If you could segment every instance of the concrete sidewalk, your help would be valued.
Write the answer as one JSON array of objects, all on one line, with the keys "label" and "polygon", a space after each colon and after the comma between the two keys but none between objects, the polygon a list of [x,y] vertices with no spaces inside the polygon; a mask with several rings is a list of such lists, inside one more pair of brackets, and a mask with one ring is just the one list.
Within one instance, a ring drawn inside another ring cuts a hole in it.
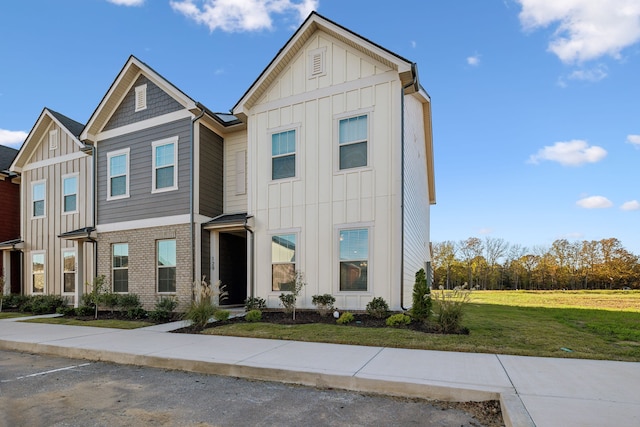
[{"label": "concrete sidewalk", "polygon": [[162,325],[132,330],[41,324],[17,322],[21,318],[0,320],[0,349],[197,372],[403,396],[456,401],[500,399],[505,423],[509,426],[640,426],[640,363],[545,358],[416,350],[215,336],[167,333],[172,329],[182,327],[182,323]]}]

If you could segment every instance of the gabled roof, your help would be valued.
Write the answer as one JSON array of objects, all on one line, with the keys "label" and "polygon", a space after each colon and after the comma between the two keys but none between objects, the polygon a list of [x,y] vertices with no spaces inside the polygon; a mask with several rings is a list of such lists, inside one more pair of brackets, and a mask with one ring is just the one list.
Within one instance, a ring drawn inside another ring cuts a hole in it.
[{"label": "gabled roof", "polygon": [[90,118],[80,136],[80,139],[84,141],[95,142],[96,136],[106,124],[140,74],[144,74],[147,78],[171,96],[186,109],[191,110],[194,114],[200,111],[196,102],[150,67],[135,56],[131,55]]},{"label": "gabled roof", "polygon": [[395,70],[399,73],[403,86],[410,84],[414,81],[414,71],[412,62],[382,47],[338,24],[326,18],[314,11],[307,18],[250,87],[232,109],[233,114],[242,115],[252,107],[277,77],[295,57],[316,31],[320,30],[340,40],[346,44],[358,50]]},{"label": "gabled roof", "polygon": [[55,122],[62,130],[70,136],[72,141],[82,150],[86,146],[77,138],[83,126],[82,124],[61,114],[49,109],[45,107],[41,113],[34,126],[31,130],[11,165],[11,171],[22,172],[22,169],[31,157],[51,122]]},{"label": "gabled roof", "polygon": [[0,145],[0,173],[7,171],[7,172],[19,151],[13,148],[2,145]]}]

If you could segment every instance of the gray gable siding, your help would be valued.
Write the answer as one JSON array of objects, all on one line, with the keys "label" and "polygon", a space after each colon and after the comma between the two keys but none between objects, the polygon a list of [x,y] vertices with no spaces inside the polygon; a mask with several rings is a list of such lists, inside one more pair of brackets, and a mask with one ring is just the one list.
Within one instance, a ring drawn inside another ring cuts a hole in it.
[{"label": "gray gable siding", "polygon": [[[98,223],[102,224],[162,217],[189,213],[189,206],[190,128],[191,124],[189,118],[172,122],[98,142],[98,164],[97,168],[98,190]],[[160,140],[178,135],[178,190],[152,194],[152,142]],[[130,148],[130,172],[129,181],[130,185],[128,198],[107,201],[107,155],[110,151]]]},{"label": "gray gable siding", "polygon": [[200,177],[200,213],[205,216],[214,217],[223,213],[223,139],[218,135],[203,125],[200,125],[200,165],[199,169]]},{"label": "gray gable siding", "polygon": [[[153,83],[146,77],[146,76],[141,75],[136,81],[103,129],[108,130],[116,128],[169,113],[181,110],[183,107],[173,98]],[[147,84],[147,108],[139,112],[135,112],[135,88],[143,84]]]}]

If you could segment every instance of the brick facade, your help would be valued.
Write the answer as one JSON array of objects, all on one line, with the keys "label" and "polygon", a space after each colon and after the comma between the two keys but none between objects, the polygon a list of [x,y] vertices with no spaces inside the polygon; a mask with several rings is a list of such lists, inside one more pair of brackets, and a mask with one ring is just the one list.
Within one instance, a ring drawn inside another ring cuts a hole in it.
[{"label": "brick facade", "polygon": [[192,267],[190,245],[190,228],[188,224],[171,226],[154,227],[112,232],[100,233],[98,239],[98,275],[105,275],[105,284],[112,290],[111,256],[112,252],[111,245],[117,243],[128,243],[129,247],[128,256],[128,292],[138,294],[145,309],[152,310],[160,298],[168,294],[161,294],[157,292],[157,260],[156,249],[158,240],[171,239],[176,239],[176,291],[175,296],[179,301],[178,311],[185,311],[191,302],[192,296]]}]

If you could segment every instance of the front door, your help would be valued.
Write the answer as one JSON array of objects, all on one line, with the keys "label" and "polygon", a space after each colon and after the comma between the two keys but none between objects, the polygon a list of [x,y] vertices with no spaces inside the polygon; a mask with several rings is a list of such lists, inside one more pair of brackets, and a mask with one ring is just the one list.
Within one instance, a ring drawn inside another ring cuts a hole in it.
[{"label": "front door", "polygon": [[247,295],[247,245],[246,232],[244,231],[222,232],[219,233],[218,269],[218,277],[228,294],[227,298],[220,303],[223,305],[243,305]]}]

